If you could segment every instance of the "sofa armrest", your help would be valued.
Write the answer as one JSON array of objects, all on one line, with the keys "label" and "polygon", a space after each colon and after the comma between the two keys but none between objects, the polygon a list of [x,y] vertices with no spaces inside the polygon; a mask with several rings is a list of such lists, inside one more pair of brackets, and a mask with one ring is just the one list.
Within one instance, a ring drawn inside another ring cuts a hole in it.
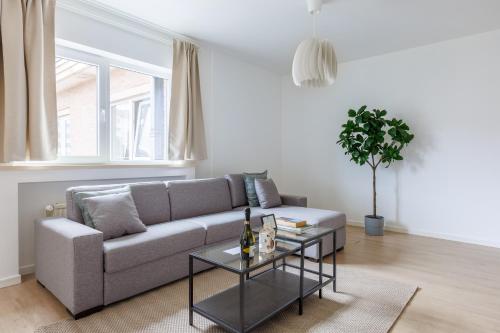
[{"label": "sofa armrest", "polygon": [[303,196],[294,195],[280,194],[282,203],[284,205],[294,206],[307,207],[307,197]]},{"label": "sofa armrest", "polygon": [[36,279],[54,294],[64,305],[74,315],[103,305],[103,233],[83,224],[64,218],[49,218],[35,221]]}]

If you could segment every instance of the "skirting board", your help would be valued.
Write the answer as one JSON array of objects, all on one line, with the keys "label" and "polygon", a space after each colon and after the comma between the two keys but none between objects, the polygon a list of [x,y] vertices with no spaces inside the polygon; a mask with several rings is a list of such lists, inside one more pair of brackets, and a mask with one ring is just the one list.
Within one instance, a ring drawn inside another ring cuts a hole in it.
[{"label": "skirting board", "polygon": [[35,265],[33,264],[29,264],[31,265],[27,265],[19,267],[19,273],[20,275],[24,275],[31,274],[35,272]]},{"label": "skirting board", "polygon": [[[385,230],[394,232],[414,235],[427,237],[459,242],[477,245],[487,246],[491,247],[500,248],[500,242],[469,238],[447,234],[427,232],[418,230],[409,230],[403,226],[393,225],[389,225],[386,223],[384,228]],[[348,225],[359,227],[364,227],[364,222],[351,220],[347,220]]]},{"label": "skirting board", "polygon": [[9,277],[7,277],[0,279],[0,288],[8,287],[14,285],[21,283],[21,275],[17,274]]}]

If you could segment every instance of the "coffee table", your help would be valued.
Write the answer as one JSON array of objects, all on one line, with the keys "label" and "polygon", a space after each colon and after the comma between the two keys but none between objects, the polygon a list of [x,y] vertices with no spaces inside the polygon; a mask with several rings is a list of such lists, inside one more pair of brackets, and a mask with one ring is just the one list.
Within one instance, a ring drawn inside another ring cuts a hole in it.
[{"label": "coffee table", "polygon": [[[336,259],[334,250],[334,264],[333,275],[325,274],[322,267],[322,237],[332,233],[334,244],[336,240],[336,229],[319,227],[300,235],[289,234],[278,231],[276,250],[272,253],[268,254],[257,252],[253,258],[249,260],[242,259],[239,252],[239,242],[235,240],[205,247],[189,255],[189,323],[193,326],[193,314],[196,313],[218,324],[231,332],[249,332],[296,301],[299,301],[299,314],[303,313],[303,299],[319,290],[320,297],[322,297],[322,288],[333,281],[335,290]],[[198,260],[239,275],[239,284],[194,304],[193,286],[194,282],[193,265],[194,260]],[[306,247],[319,243],[319,272],[304,267],[304,252]],[[300,266],[285,262],[286,258],[300,252]],[[318,276],[319,281],[305,277],[304,271]],[[299,270],[299,274],[287,271],[288,266]],[[272,268],[263,268],[272,265]]]},{"label": "coffee table", "polygon": [[[251,273],[267,265],[272,264],[288,256],[292,255],[300,249],[299,244],[277,242],[277,248],[273,253],[267,254],[256,252],[254,258],[249,260],[241,259],[239,251],[239,242],[235,240],[212,246],[208,246],[189,255],[189,323],[193,325],[193,312],[205,317],[232,332],[247,332],[253,329],[299,299],[300,277],[296,274],[280,270],[273,267],[269,269],[257,272],[250,277]],[[193,302],[193,260],[205,262],[239,275],[239,284],[195,304]],[[313,280],[305,278],[301,284],[311,289],[318,282]],[[231,254],[224,252],[233,249],[238,249],[237,254]]]}]

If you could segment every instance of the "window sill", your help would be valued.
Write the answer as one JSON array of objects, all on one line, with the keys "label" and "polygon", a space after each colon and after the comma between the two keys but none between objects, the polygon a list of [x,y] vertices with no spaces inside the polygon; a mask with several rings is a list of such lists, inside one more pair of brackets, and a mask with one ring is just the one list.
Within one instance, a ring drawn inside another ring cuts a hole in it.
[{"label": "window sill", "polygon": [[177,168],[193,167],[196,163],[193,161],[130,161],[128,162],[98,162],[94,163],[84,162],[80,163],[60,162],[24,162],[0,163],[0,170],[34,170],[80,168],[156,168],[160,167]]}]

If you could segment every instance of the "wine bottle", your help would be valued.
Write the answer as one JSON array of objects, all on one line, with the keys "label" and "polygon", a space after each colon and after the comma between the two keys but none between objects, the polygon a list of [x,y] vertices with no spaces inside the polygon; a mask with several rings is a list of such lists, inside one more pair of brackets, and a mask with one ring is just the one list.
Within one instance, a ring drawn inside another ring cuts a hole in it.
[{"label": "wine bottle", "polygon": [[244,228],[240,239],[241,255],[243,259],[249,259],[254,257],[255,247],[256,242],[255,237],[251,229],[250,222],[250,212],[251,214],[250,208],[245,208],[245,217]]}]

